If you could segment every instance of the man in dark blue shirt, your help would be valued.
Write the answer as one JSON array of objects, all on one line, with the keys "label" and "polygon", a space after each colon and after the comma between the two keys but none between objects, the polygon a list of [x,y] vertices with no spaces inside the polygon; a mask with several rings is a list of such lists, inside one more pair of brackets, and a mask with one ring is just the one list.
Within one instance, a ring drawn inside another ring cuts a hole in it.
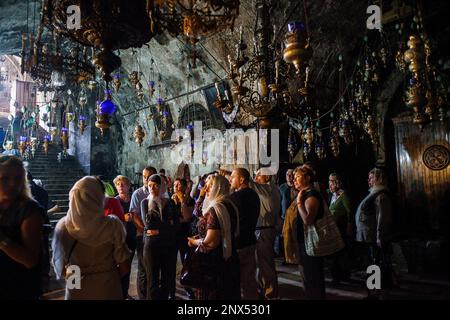
[{"label": "man in dark blue shirt", "polygon": [[240,272],[242,299],[247,300],[254,300],[258,299],[257,285],[256,280],[256,260],[255,256],[256,244],[256,238],[255,234],[256,226],[260,211],[260,200],[258,194],[249,187],[250,175],[246,169],[242,168],[238,168],[232,171],[230,179],[231,188],[236,191],[230,195],[230,199],[239,210],[239,236],[237,240],[237,245],[240,262]]}]

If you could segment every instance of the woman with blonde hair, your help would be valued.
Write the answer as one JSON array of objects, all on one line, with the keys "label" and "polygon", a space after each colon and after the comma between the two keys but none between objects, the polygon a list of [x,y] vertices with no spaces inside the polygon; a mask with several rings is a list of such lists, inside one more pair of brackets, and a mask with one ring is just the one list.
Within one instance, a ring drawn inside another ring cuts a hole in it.
[{"label": "woman with blonde hair", "polygon": [[41,275],[40,264],[42,245],[42,226],[45,213],[38,203],[32,199],[23,163],[20,159],[14,156],[0,156],[0,300],[7,299],[38,299],[41,294]]},{"label": "woman with blonde hair", "polygon": [[123,299],[121,284],[121,277],[127,274],[130,269],[129,257],[130,253],[125,242],[125,229],[121,221],[114,215],[104,216],[103,211],[105,192],[102,181],[94,176],[86,176],[75,183],[69,194],[69,209],[66,216],[60,220],[56,226],[52,245],[53,251],[53,264],[57,278],[63,278],[66,265],[74,265],[80,267],[81,277],[81,285],[78,289],[66,286],[66,299],[97,299],[118,300]]},{"label": "woman with blonde hair", "polygon": [[316,300],[325,298],[324,265],[322,257],[310,256],[306,253],[304,231],[304,226],[313,224],[324,215],[324,200],[319,191],[314,188],[313,183],[314,172],[308,165],[303,165],[294,169],[294,186],[299,192],[296,201],[299,217],[297,220],[297,237],[300,256],[300,261],[303,267],[304,286],[306,299],[312,299]]},{"label": "woman with blonde hair", "polygon": [[[368,263],[380,266],[382,273],[382,289],[389,285],[394,285],[396,281],[391,265],[390,256],[392,249],[390,245],[391,240],[392,206],[391,199],[384,170],[378,168],[374,168],[369,172],[368,179],[369,193],[358,206],[355,219],[356,221],[356,241],[363,243],[367,249],[370,261]],[[374,291],[369,291],[367,298],[377,298],[382,292],[376,290]]]},{"label": "woman with blonde hair", "polygon": [[[123,210],[124,214],[125,225],[126,231],[126,243],[131,252],[130,261],[132,261],[136,250],[137,244],[137,227],[143,227],[140,219],[137,219],[137,216],[130,213],[131,193],[130,195],[131,180],[127,177],[122,175],[118,175],[113,181],[114,186],[117,190],[118,194],[115,198],[119,201]],[[130,277],[131,273],[129,273],[122,278],[122,287],[125,299],[131,299],[128,293],[129,287]]]},{"label": "woman with blonde hair", "polygon": [[228,181],[224,176],[218,175],[212,175],[208,177],[206,184],[206,197],[203,203],[202,209],[202,216],[197,226],[198,230],[198,237],[188,237],[188,245],[191,247],[196,247],[200,250],[215,256],[215,260],[219,262],[216,280],[217,285],[214,289],[202,288],[196,291],[197,298],[202,300],[221,299],[231,299],[236,300],[240,299],[240,274],[239,261],[236,249],[236,240],[239,230],[239,225],[238,210],[228,198],[230,191],[230,186]]}]

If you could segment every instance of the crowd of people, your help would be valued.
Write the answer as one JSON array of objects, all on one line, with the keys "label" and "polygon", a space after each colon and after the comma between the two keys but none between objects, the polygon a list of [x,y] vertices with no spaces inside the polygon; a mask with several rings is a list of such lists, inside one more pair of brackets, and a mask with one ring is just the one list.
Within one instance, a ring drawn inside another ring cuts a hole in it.
[{"label": "crowd of people", "polygon": [[[385,264],[389,259],[389,239],[392,214],[392,206],[383,170],[376,168],[369,172],[368,181],[370,192],[355,210],[338,174],[329,174],[329,189],[325,190],[317,182],[317,172],[312,164],[305,164],[286,171],[286,182],[278,186],[274,174],[266,168],[260,168],[252,179],[250,172],[243,168],[236,168],[231,172],[220,170],[191,180],[189,173],[178,176],[172,182],[163,169],[158,173],[155,167],[148,166],[142,170],[142,185],[131,193],[132,183],[128,177],[120,175],[115,178],[112,185],[95,176],[86,176],[75,183],[69,194],[69,209],[66,216],[57,223],[53,236],[51,262],[58,278],[67,277],[67,265],[78,265],[81,270],[81,284],[79,288],[66,286],[65,299],[131,299],[129,294],[131,263],[136,253],[137,259],[136,289],[140,300],[162,300],[175,299],[178,255],[184,267],[189,263],[189,256],[198,251],[208,255],[215,264],[214,286],[197,287],[185,286],[186,295],[193,300],[230,299],[234,300],[279,299],[278,278],[275,263],[276,256],[283,257],[285,263],[299,264],[306,299],[325,299],[325,263],[329,261],[333,282],[349,281],[351,271],[349,252],[354,240],[364,244],[370,264]],[[43,226],[46,221],[46,211],[31,194],[26,172],[21,160],[13,155],[0,156],[0,284],[0,299],[38,299],[41,294],[42,259],[46,259]],[[309,256],[305,246],[305,227],[315,224],[328,210],[332,215],[346,246],[341,250],[327,257]]]}]

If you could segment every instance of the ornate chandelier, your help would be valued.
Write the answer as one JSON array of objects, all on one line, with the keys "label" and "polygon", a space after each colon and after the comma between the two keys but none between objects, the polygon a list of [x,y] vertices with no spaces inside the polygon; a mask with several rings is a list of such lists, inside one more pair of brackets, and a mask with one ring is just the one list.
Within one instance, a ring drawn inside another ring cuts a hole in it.
[{"label": "ornate chandelier", "polygon": [[[99,68],[102,73],[103,79],[108,82],[112,81],[111,73],[121,65],[121,61],[119,57],[113,53],[113,50],[122,49],[126,49],[132,47],[140,47],[151,39],[154,34],[154,21],[150,19],[154,17],[152,6],[152,1],[140,0],[112,0],[108,1],[98,0],[87,1],[81,0],[43,0],[43,16],[45,25],[50,28],[80,44],[93,47],[100,50],[93,58],[93,63]],[[68,7],[74,5],[80,7],[81,17],[80,29],[69,29],[67,23],[67,11]]]},{"label": "ornate chandelier", "polygon": [[[257,0],[256,5],[256,28],[254,32],[253,55],[249,58],[246,54],[247,46],[242,39],[242,27],[239,42],[236,46],[236,53],[234,57],[228,56],[229,64],[229,77],[232,82],[231,86],[232,100],[227,96],[222,97],[218,89],[216,107],[227,113],[232,113],[237,108],[259,119],[260,126],[264,128],[274,127],[278,114],[294,114],[296,111],[294,98],[290,92],[287,79],[297,78],[305,84],[299,89],[300,96],[306,96],[308,79],[304,64],[312,55],[305,29],[301,23],[289,23],[289,31],[286,37],[286,47],[284,51],[272,33],[267,3],[263,0]],[[297,71],[297,75],[292,75],[290,63],[294,65]]]},{"label": "ornate chandelier", "polygon": [[65,44],[65,51],[61,44],[61,40],[57,34],[53,32],[50,41],[46,41],[44,35],[44,31],[48,31],[44,28],[43,19],[41,19],[36,37],[31,33],[28,35],[22,33],[21,70],[22,74],[28,72],[37,85],[38,90],[43,91],[52,91],[62,89],[67,83],[78,83],[89,80],[95,76],[95,69],[90,62],[91,58],[86,48],[82,49],[78,46],[69,45]]},{"label": "ornate chandelier", "polygon": [[[176,36],[183,34],[193,45],[202,38],[232,27],[239,12],[239,0],[130,0],[94,0],[90,1],[80,0],[42,0],[42,10],[43,22],[47,27],[72,40],[83,45],[93,47],[99,50],[92,59],[93,63],[101,71],[103,79],[107,82],[113,81],[111,73],[122,65],[119,57],[113,53],[113,50],[140,47],[151,40],[155,34],[166,30],[172,35]],[[81,14],[81,20],[78,28],[70,28],[67,22],[67,14],[69,6],[77,6]]]},{"label": "ornate chandelier", "polygon": [[[413,123],[418,125],[422,128],[431,121],[438,119],[443,122],[446,118],[448,102],[448,85],[440,75],[442,72],[433,62],[431,42],[424,30],[422,14],[419,8],[413,19],[412,28],[410,31],[407,42],[407,49],[402,42],[396,56],[396,62],[397,66],[403,73],[408,74],[409,78],[405,95],[405,103],[413,112]],[[400,35],[403,30],[399,29]]]},{"label": "ornate chandelier", "polygon": [[239,0],[153,0],[150,1],[155,9],[156,19],[160,24],[161,28],[167,30],[172,36],[184,35],[192,45],[196,43],[202,38],[210,36],[216,33],[224,30],[228,28],[233,29],[235,19],[239,13]]}]

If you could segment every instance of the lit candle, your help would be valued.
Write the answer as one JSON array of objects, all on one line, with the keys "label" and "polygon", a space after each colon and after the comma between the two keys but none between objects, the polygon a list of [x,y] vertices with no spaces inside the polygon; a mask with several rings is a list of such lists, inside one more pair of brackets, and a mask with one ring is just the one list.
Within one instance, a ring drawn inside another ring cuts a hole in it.
[{"label": "lit candle", "polygon": [[240,29],[239,33],[240,31],[239,36],[240,37],[239,40],[240,38],[239,42],[241,45],[243,38],[243,28],[241,24]]},{"label": "lit candle", "polygon": [[228,57],[229,67],[231,74],[233,71],[232,66],[232,62],[231,55],[226,56]]},{"label": "lit candle", "polygon": [[221,97],[219,86],[219,83],[217,82],[216,81],[215,86],[217,94],[217,97],[220,101]]},{"label": "lit candle", "polygon": [[275,63],[275,77],[278,82],[279,76],[279,60],[276,60]]},{"label": "lit candle", "polygon": [[310,66],[306,67],[305,74],[306,74],[305,81],[305,87],[308,82],[309,78],[309,74],[310,68],[308,67]]}]

